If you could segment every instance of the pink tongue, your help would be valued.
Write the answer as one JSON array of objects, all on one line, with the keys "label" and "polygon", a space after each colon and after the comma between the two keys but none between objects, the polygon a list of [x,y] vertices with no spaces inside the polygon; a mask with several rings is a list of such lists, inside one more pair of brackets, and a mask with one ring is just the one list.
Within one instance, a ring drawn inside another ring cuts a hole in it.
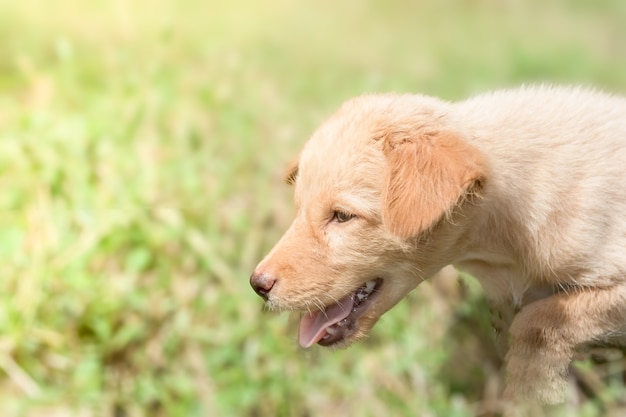
[{"label": "pink tongue", "polygon": [[299,336],[299,342],[302,347],[307,348],[321,340],[326,334],[325,329],[342,320],[348,316],[353,308],[354,302],[351,295],[340,300],[338,303],[331,306],[324,311],[317,311],[313,313],[309,313],[305,314],[300,323]]}]

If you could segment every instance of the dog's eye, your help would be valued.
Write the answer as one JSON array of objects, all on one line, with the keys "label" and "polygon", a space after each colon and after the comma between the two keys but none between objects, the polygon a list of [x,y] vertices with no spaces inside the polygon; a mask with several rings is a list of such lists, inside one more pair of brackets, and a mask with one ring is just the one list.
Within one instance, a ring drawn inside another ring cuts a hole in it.
[{"label": "dog's eye", "polygon": [[355,215],[344,211],[339,210],[335,210],[333,214],[333,220],[337,221],[339,223],[343,223],[348,221],[355,217]]}]

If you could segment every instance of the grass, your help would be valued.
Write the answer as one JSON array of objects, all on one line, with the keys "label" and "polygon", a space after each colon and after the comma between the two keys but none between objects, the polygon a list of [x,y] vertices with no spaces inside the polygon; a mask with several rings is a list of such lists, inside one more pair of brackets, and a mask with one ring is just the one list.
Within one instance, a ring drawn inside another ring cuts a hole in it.
[{"label": "grass", "polygon": [[[289,224],[292,213],[289,189],[281,183],[283,168],[318,123],[347,97],[369,91],[415,91],[455,99],[489,89],[536,82],[589,84],[615,92],[626,93],[626,7],[624,1],[506,1],[370,2],[208,1],[24,1],[0,4],[0,383],[0,409],[5,416],[75,415],[80,416],[266,416],[379,415],[474,416],[494,369],[481,348],[486,321],[478,289],[456,307],[440,297],[426,284],[384,317],[367,342],[344,351],[301,350],[296,347],[294,319],[265,312],[246,281],[254,266]],[[559,416],[605,414],[596,400],[574,410],[565,408],[553,411]],[[606,398],[624,395],[621,383],[610,383]]]}]

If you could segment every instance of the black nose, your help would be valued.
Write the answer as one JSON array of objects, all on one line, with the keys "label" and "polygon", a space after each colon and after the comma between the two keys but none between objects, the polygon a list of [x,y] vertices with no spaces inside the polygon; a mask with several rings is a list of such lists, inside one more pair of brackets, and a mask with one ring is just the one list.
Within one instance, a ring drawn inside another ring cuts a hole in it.
[{"label": "black nose", "polygon": [[250,284],[256,293],[260,296],[267,301],[269,293],[273,287],[276,281],[274,278],[264,273],[255,272],[251,275],[250,280]]}]

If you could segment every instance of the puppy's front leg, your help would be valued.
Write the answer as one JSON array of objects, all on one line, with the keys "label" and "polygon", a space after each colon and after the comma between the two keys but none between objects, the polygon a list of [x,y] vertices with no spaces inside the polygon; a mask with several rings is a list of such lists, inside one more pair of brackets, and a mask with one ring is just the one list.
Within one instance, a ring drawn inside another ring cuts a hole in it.
[{"label": "puppy's front leg", "polygon": [[560,293],[527,305],[516,315],[510,328],[510,347],[506,357],[507,385],[504,394],[505,398],[519,402],[529,401],[550,404],[563,401],[567,385],[568,366],[577,347],[587,342],[607,340],[611,333],[623,331],[626,324],[626,283],[606,288],[587,288],[573,289],[566,293]]}]

